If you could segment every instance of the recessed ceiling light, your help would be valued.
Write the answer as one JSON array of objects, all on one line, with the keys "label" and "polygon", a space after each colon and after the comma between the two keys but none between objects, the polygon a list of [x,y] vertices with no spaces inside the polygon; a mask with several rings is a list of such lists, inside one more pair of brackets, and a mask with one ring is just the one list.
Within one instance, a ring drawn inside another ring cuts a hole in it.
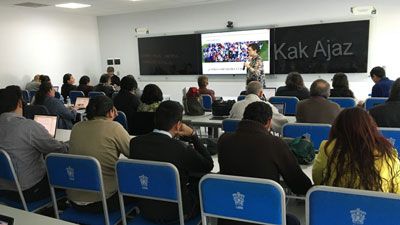
[{"label": "recessed ceiling light", "polygon": [[131,0],[129,1],[136,2],[143,1],[141,0]]},{"label": "recessed ceiling light", "polygon": [[91,5],[78,3],[67,3],[63,4],[58,4],[54,6],[64,8],[75,9],[84,8],[91,7]]}]

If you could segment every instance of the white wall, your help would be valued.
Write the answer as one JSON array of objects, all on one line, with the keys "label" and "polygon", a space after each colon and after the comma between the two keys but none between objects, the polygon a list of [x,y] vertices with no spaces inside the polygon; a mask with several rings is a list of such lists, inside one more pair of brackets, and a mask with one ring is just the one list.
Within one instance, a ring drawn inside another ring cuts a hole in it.
[{"label": "white wall", "polygon": [[83,16],[67,14],[42,12],[36,9],[4,8],[0,8],[0,27],[1,31],[0,38],[0,88],[7,85],[16,84],[22,87],[33,78],[34,74],[45,74],[49,75],[54,85],[58,85],[62,84],[62,75],[69,72],[75,75],[78,80],[81,75],[85,74],[97,77],[101,70],[98,34],[97,18],[93,16]]},{"label": "white wall", "polygon": [[[363,0],[349,1],[335,1],[329,4],[325,1],[311,0],[294,1],[288,0],[275,1],[269,0],[257,0],[245,1],[240,0],[224,3],[155,11],[98,17],[100,45],[102,65],[107,58],[121,58],[122,65],[118,69],[122,75],[132,74],[138,77],[142,87],[148,83],[155,83],[161,86],[164,93],[171,95],[172,99],[178,100],[182,97],[180,90],[186,86],[195,86],[195,76],[139,76],[139,66],[137,42],[133,29],[137,27],[148,27],[151,34],[167,34],[190,33],[194,31],[215,30],[224,29],[228,20],[234,21],[236,27],[250,27],[266,25],[273,25],[284,26],[302,24],[318,23],[319,21],[328,22],[363,19],[350,14],[350,7],[357,5],[371,5],[370,1]],[[400,71],[397,54],[400,50],[398,43],[400,39],[400,13],[400,2],[389,0],[381,0],[373,3],[379,13],[371,20],[369,58],[369,69],[377,65],[382,65],[386,66],[388,77],[395,79]],[[244,76],[220,76],[214,77],[210,76],[210,88],[215,89],[218,96],[237,96],[240,90],[244,89]],[[350,85],[359,99],[365,99],[370,91],[373,84],[368,75],[369,74],[349,74]],[[267,79],[267,86],[282,86],[286,75],[278,75]],[[332,74],[303,75],[307,86],[317,78],[322,78],[330,81]]]}]

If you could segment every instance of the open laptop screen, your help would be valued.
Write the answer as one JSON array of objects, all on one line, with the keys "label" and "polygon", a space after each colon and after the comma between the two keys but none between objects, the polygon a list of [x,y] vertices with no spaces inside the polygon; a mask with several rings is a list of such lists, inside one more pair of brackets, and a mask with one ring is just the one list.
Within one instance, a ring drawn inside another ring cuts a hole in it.
[{"label": "open laptop screen", "polygon": [[87,97],[77,97],[76,99],[75,106],[76,108],[81,109],[86,109],[86,108],[89,103],[89,98]]},{"label": "open laptop screen", "polygon": [[52,137],[55,137],[56,130],[57,124],[57,116],[38,115],[37,115],[35,115],[34,118],[34,120],[44,126],[49,133]]},{"label": "open laptop screen", "polygon": [[276,88],[272,88],[266,87],[268,88],[264,88],[263,91],[265,96],[267,100],[272,97],[275,96],[276,90]]},{"label": "open laptop screen", "polygon": [[280,114],[284,114],[285,110],[285,104],[281,103],[283,104],[281,104],[275,103],[277,104],[273,104],[278,110]]}]

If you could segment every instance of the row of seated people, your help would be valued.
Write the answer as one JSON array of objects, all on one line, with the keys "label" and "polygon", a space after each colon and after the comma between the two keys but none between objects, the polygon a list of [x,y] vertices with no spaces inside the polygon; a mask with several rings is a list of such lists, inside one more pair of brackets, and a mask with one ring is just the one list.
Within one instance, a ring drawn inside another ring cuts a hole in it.
[{"label": "row of seated people", "polygon": [[[181,176],[181,180],[185,219],[189,219],[198,214],[198,203],[197,184],[202,174],[210,172],[213,167],[213,161],[209,153],[201,142],[192,128],[182,123],[183,108],[178,102],[166,101],[161,103],[155,113],[155,129],[151,133],[132,139],[121,125],[113,121],[116,115],[116,110],[111,99],[105,96],[99,96],[90,100],[87,110],[88,121],[79,122],[72,129],[69,145],[54,140],[40,124],[22,117],[22,105],[21,90],[14,85],[0,90],[0,148],[8,152],[16,169],[17,176],[28,202],[50,195],[42,155],[51,152],[67,152],[71,154],[91,156],[97,159],[101,165],[109,209],[115,211],[118,207],[114,166],[120,154],[136,159],[170,162],[177,167]],[[335,120],[328,141],[322,144],[313,168],[314,184],[321,184],[386,192],[399,193],[400,167],[396,151],[390,143],[380,135],[373,120],[366,111],[360,108],[343,109]],[[272,179],[279,182],[281,176],[292,191],[303,196],[311,186],[311,181],[301,170],[294,155],[284,141],[270,133],[273,115],[271,105],[257,100],[245,107],[243,117],[236,132],[223,134],[218,141],[220,172],[225,174]],[[175,205],[151,200],[138,200],[138,204],[144,217],[153,221],[167,223],[178,219],[177,209]],[[100,197],[78,191],[68,191],[67,194],[72,206],[79,210],[93,212],[101,209]],[[0,189],[8,191],[7,197],[19,199],[14,187],[1,182]],[[293,216],[288,216],[288,224],[299,224]],[[231,221],[222,220],[221,224],[237,224]],[[187,145],[183,141],[191,143]]]}]

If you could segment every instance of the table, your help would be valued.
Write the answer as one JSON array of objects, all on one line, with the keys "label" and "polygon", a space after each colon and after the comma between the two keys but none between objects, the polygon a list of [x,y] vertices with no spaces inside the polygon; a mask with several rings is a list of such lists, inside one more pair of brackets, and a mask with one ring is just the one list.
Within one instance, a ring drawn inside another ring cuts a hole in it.
[{"label": "table", "polygon": [[24,224],[35,225],[51,225],[55,224],[60,225],[72,225],[75,223],[72,223],[60,220],[45,216],[34,213],[33,213],[18,209],[9,207],[4,205],[0,205],[0,214],[6,216],[14,218],[14,225],[20,225]]}]

